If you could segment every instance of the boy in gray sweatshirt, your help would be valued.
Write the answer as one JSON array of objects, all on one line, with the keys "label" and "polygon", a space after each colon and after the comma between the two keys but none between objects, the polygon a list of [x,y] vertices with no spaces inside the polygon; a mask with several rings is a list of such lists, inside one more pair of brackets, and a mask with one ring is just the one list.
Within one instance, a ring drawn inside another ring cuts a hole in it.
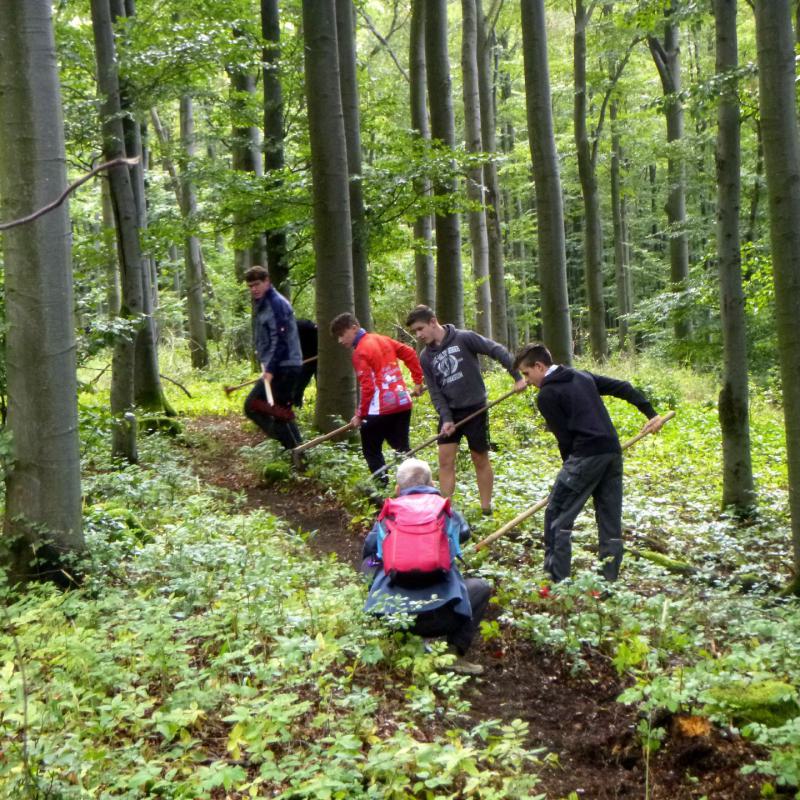
[{"label": "boy in gray sweatshirt", "polygon": [[455,488],[455,462],[460,439],[466,436],[472,460],[475,467],[482,512],[490,516],[493,484],[493,473],[489,457],[488,412],[484,412],[457,429],[456,424],[485,405],[487,397],[478,359],[478,355],[486,355],[499,362],[514,379],[517,390],[522,391],[527,387],[520,373],[513,368],[511,355],[503,346],[472,331],[458,329],[451,325],[441,325],[430,307],[420,305],[411,310],[405,324],[425,347],[420,355],[420,361],[433,404],[439,416],[439,479],[441,494],[451,497]]}]

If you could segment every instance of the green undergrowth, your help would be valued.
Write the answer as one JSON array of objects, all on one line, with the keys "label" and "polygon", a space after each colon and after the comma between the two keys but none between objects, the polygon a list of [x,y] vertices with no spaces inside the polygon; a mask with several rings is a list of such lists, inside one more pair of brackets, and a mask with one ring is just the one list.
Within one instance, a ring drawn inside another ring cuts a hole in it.
[{"label": "green undergrowth", "polygon": [[[640,738],[646,754],[659,747],[666,734],[662,721],[675,712],[703,714],[766,747],[769,756],[747,768],[764,773],[767,794],[772,784],[789,787],[800,784],[800,720],[796,687],[800,686],[800,610],[797,599],[780,594],[791,577],[791,542],[782,413],[756,392],[752,398],[751,433],[758,502],[746,520],[720,510],[721,447],[714,381],[707,377],[646,363],[616,363],[596,371],[626,378],[645,390],[660,413],[675,409],[676,417],[656,436],[647,437],[626,451],[624,513],[627,552],[620,580],[610,590],[596,574],[596,534],[591,507],[578,518],[573,539],[573,579],[554,588],[542,570],[541,532],[542,512],[484,550],[465,547],[466,571],[491,580],[502,612],[497,624],[484,625],[485,633],[498,638],[521,636],[543,649],[560,653],[579,671],[588,669],[588,654],[606,656],[630,686],[619,699],[641,711]],[[546,431],[536,408],[533,389],[496,407],[491,413],[495,479],[494,518],[480,518],[474,475],[465,446],[460,449],[455,503],[473,524],[475,542],[547,495],[561,463],[553,435]],[[354,447],[342,444],[310,454],[310,471],[330,486],[360,486],[367,476]],[[637,434],[645,419],[624,402],[610,398],[607,404],[623,441]],[[435,431],[435,416],[426,398],[413,417],[412,445]],[[510,379],[500,371],[487,378],[490,399],[510,389]],[[436,468],[435,447],[418,454]],[[763,686],[772,687],[780,697],[764,698]]]},{"label": "green undergrowth", "polygon": [[332,798],[534,797],[540,754],[525,748],[526,724],[488,720],[464,729],[463,679],[444,670],[452,658],[441,649],[426,653],[419,639],[388,631],[362,613],[364,587],[344,564],[311,556],[306,532],[291,530],[269,513],[240,513],[239,498],[201,485],[188,469],[173,441],[157,435],[141,439],[142,465],[119,468],[90,446],[84,454],[85,530],[89,555],[72,567],[85,576],[81,588],[64,592],[51,585],[32,585],[20,593],[0,586],[0,798],[162,798],[239,797]]}]

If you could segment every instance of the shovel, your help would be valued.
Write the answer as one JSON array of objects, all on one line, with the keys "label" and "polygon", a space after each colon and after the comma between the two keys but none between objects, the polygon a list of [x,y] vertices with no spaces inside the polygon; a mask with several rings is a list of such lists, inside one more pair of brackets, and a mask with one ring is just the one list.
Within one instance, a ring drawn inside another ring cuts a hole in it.
[{"label": "shovel", "polygon": [[[517,526],[547,505],[549,500],[549,496],[522,512],[499,529],[475,544],[475,550],[480,550]],[[624,451],[649,434],[647,431],[640,431],[639,433],[621,445],[621,450]],[[671,410],[664,415],[663,419],[664,424],[675,416],[675,411]]]}]

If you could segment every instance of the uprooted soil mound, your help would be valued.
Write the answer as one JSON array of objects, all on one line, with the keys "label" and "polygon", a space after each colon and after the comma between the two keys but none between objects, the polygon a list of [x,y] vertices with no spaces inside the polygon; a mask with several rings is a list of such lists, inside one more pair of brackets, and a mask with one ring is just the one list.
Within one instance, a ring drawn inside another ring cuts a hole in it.
[{"label": "uprooted soil mound", "polygon": [[[484,676],[472,680],[467,690],[473,720],[498,719],[508,722],[520,718],[529,724],[529,745],[557,755],[557,762],[538,768],[542,781],[538,789],[550,800],[572,796],[589,800],[610,800],[614,798],[644,798],[648,789],[652,800],[678,800],[707,797],[711,800],[749,800],[761,797],[761,778],[742,775],[739,768],[761,755],[748,742],[715,728],[702,718],[682,717],[656,720],[670,732],[659,751],[646,758],[637,735],[639,719],[636,711],[615,701],[624,687],[608,658],[597,652],[583,653],[589,669],[576,676],[560,654],[540,651],[506,631],[502,639],[476,643],[469,658],[484,666]],[[309,545],[320,554],[336,553],[341,561],[358,566],[364,532],[353,530],[348,515],[329,491],[307,478],[267,484],[262,482],[241,456],[240,449],[258,444],[264,437],[237,417],[203,417],[187,423],[186,435],[197,472],[208,483],[244,494],[247,508],[264,508],[296,527],[312,533]]]}]

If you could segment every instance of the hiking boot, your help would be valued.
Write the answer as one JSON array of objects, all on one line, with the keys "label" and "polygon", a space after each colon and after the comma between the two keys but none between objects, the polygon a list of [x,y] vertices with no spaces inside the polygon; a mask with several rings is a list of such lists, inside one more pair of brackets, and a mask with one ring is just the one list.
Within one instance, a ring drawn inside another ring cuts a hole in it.
[{"label": "hiking boot", "polygon": [[482,665],[466,661],[463,657],[457,657],[453,663],[443,668],[445,671],[460,675],[468,675],[472,676],[483,675],[484,669]]}]

